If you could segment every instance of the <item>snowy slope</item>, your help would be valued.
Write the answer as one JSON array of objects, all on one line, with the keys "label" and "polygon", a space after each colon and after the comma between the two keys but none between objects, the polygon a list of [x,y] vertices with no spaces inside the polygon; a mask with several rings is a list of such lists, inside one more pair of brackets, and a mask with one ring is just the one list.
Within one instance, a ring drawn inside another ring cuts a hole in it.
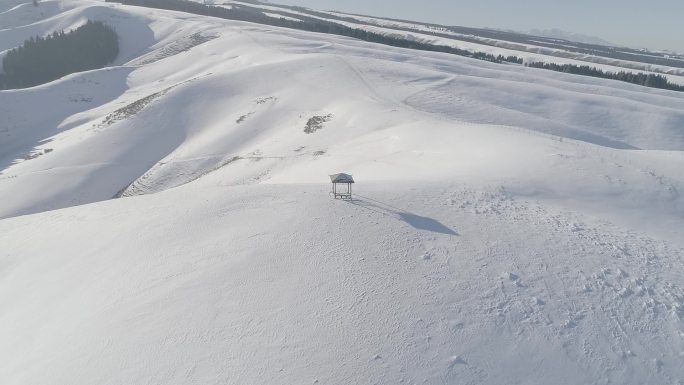
[{"label": "snowy slope", "polygon": [[227,383],[251,384],[334,383],[451,383],[484,384],[676,383],[682,378],[684,281],[681,249],[591,218],[511,198],[504,190],[473,189],[457,182],[432,185],[366,183],[358,188],[359,198],[354,204],[329,199],[325,185],[261,185],[240,187],[182,188],[162,193],[0,221],[3,269],[0,282],[2,383],[7,384],[128,384],[133,383],[188,384]]},{"label": "snowy slope", "polygon": [[[324,12],[316,11],[315,15],[281,6],[264,3],[256,3],[237,1],[223,2],[223,4],[234,4],[260,8],[269,11],[276,11],[330,21],[353,28],[361,29],[378,34],[396,37],[429,44],[442,45],[470,51],[485,52],[494,55],[514,55],[522,58],[527,62],[545,62],[561,64],[587,65],[611,72],[629,71],[636,72],[650,71],[661,74],[668,74],[669,81],[679,84],[684,84],[684,70],[679,67],[651,64],[643,62],[611,58],[594,54],[581,53],[565,48],[552,48],[542,45],[531,39],[525,43],[510,41],[454,32],[448,30],[444,27],[404,21],[336,12]],[[328,14],[332,17],[320,16]],[[335,19],[342,16],[343,20]],[[435,33],[442,35],[435,37]]]},{"label": "snowy slope", "polygon": [[[0,205],[0,218],[108,199],[134,184],[132,191],[153,192],[191,181],[237,157],[268,159],[232,176],[236,182],[262,179],[266,172],[272,176],[293,166],[308,168],[315,152],[357,141],[361,135],[373,135],[378,130],[400,126],[452,127],[466,122],[513,126],[616,148],[683,150],[684,95],[615,82],[475,61],[449,55],[394,49],[339,37],[270,28],[169,12],[96,4],[80,8],[80,12],[111,19],[121,36],[126,65],[72,76],[32,89],[0,92],[0,99],[5,123],[1,153],[4,168],[0,182],[7,198]],[[302,132],[308,118],[333,114],[324,130],[308,135]],[[32,114],[30,99],[51,106],[44,114]],[[140,30],[155,38],[147,49],[140,47],[146,39],[137,39]],[[349,158],[343,155],[331,159],[331,168],[344,166]],[[374,156],[379,159],[394,152],[383,145]],[[320,181],[320,174],[302,174],[299,180]],[[438,164],[450,165],[453,156],[447,153]],[[421,169],[443,169],[430,163],[419,163]],[[48,23],[56,27],[65,23],[57,16]],[[406,148],[407,159],[418,158],[411,148]],[[140,58],[129,60],[128,52],[139,52]],[[75,19],[73,11],[64,13],[63,18]],[[36,190],[35,194],[23,194],[28,189]],[[129,12],[130,17],[113,16]]]},{"label": "snowy slope", "polygon": [[[684,179],[684,94],[510,65],[500,65],[448,55],[397,49],[344,38],[142,8],[81,0],[60,2],[59,12],[13,4],[1,15],[22,11],[28,33],[47,33],[95,18],[112,24],[121,36],[122,54],[112,67],[73,75],[39,87],[0,92],[0,310],[0,384],[216,384],[371,383],[486,384],[681,383],[684,379]],[[327,174],[351,171],[357,181],[355,202],[334,201],[328,195]],[[21,40],[15,28],[0,31],[4,50]]]}]

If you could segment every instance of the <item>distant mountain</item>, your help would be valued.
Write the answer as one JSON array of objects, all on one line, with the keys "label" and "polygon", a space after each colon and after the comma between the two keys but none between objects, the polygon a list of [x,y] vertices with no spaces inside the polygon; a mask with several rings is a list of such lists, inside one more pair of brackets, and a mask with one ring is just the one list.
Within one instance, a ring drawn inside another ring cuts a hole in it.
[{"label": "distant mountain", "polygon": [[549,38],[561,39],[581,43],[589,44],[608,45],[612,46],[616,45],[612,43],[595,36],[586,35],[582,34],[574,33],[555,28],[553,29],[533,29],[525,33]]}]

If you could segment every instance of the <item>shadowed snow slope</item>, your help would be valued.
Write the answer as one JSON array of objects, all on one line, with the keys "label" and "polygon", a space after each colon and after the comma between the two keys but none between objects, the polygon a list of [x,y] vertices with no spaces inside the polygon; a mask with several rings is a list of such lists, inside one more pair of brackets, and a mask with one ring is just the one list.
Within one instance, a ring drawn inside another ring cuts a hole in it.
[{"label": "shadowed snow slope", "polygon": [[396,184],[390,193],[384,183],[358,186],[359,197],[352,203],[328,199],[326,185],[267,185],[203,188],[188,186],[160,193],[0,221],[2,256],[0,335],[3,384],[130,384],[134,383],[185,384],[229,383],[246,384],[341,383],[462,383],[483,384],[674,383],[684,375],[681,364],[684,287],[681,250],[655,239],[625,231],[601,221],[510,197],[504,189],[466,188],[460,184],[442,183],[435,185]]},{"label": "shadowed snow slope", "polygon": [[[9,49],[31,35],[77,26],[89,18],[109,22],[120,34],[121,54],[112,67],[70,75],[40,87],[0,92],[0,370],[1,385],[50,384],[398,384],[576,384],[580,383],[677,384],[684,380],[684,197],[684,94],[512,65],[502,65],[442,54],[404,50],[344,38],[94,1],[55,1],[31,8],[16,1],[0,6],[0,21],[12,21],[14,27],[0,30],[0,49]],[[350,203],[328,197],[328,173],[353,172],[357,197]]]}]

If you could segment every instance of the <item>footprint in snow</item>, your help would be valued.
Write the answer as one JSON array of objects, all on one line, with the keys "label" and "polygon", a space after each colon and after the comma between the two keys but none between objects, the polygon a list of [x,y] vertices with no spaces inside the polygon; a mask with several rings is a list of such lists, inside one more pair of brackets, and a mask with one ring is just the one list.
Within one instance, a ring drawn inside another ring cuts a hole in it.
[{"label": "footprint in snow", "polygon": [[460,355],[456,355],[449,358],[449,367],[450,369],[457,365],[467,365],[467,363]]},{"label": "footprint in snow", "polygon": [[505,272],[507,273],[504,273],[502,278],[506,279],[512,282],[518,287],[526,287],[522,282],[519,275],[509,272]]}]

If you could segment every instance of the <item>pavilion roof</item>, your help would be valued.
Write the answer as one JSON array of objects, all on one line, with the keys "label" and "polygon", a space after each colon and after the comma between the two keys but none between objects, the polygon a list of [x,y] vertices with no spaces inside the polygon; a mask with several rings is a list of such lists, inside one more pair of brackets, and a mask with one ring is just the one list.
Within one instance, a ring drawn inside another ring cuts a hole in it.
[{"label": "pavilion roof", "polygon": [[344,173],[336,173],[338,174],[334,174],[330,175],[331,182],[334,183],[355,183],[353,178],[352,175]]}]

